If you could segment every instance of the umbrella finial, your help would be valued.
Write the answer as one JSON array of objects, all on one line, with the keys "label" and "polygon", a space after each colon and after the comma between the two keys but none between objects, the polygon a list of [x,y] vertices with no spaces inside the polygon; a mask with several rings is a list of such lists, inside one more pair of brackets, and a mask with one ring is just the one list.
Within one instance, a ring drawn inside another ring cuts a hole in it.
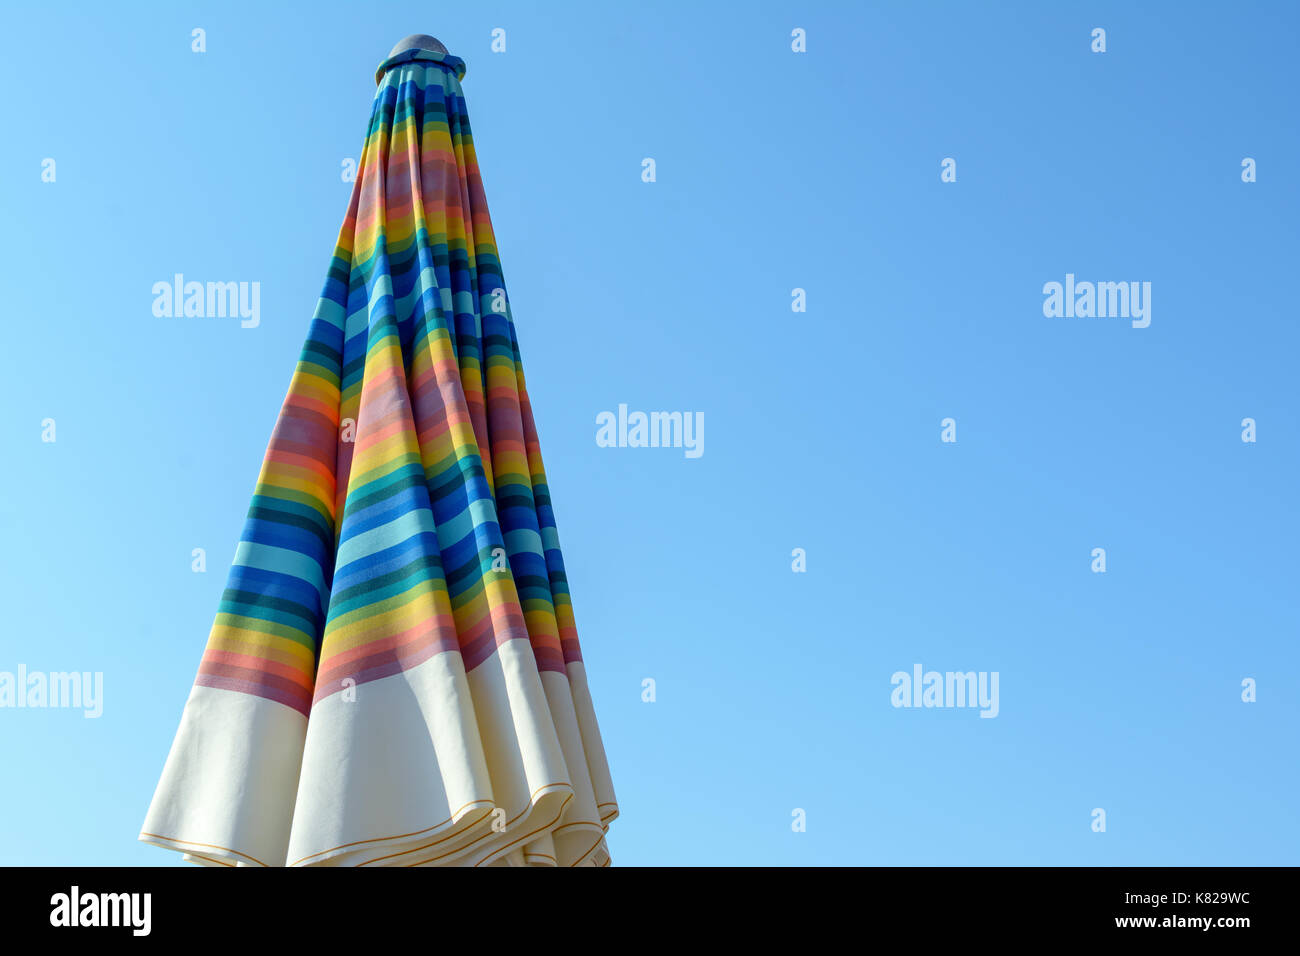
[{"label": "umbrella finial", "polygon": [[411,49],[422,49],[444,54],[448,53],[447,48],[438,40],[434,37],[426,34],[414,34],[408,36],[396,44],[389,53],[390,58]]}]

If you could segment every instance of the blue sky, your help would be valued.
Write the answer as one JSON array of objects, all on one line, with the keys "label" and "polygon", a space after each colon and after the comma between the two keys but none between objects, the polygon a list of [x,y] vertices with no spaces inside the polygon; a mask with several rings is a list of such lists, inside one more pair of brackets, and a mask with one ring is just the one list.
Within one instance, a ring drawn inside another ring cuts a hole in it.
[{"label": "blue sky", "polygon": [[[1296,864],[1300,671],[1294,281],[1297,244],[1296,7],[1288,4],[782,3],[724,4],[323,4],[311,9],[269,4],[31,4],[9,11],[0,47],[6,149],[0,152],[7,330],[0,482],[0,670],[103,672],[103,713],[0,708],[0,863],[174,865],[179,859],[135,842],[206,640],[265,446],[311,316],[349,194],[340,169],[364,138],[376,65],[404,34],[430,31],[468,63],[465,88],[542,442],[592,687],[623,813],[609,836],[615,864]],[[151,286],[180,272],[193,279],[260,282],[260,321],[155,318]],[[628,408],[704,413],[705,452],[597,446],[596,415]],[[892,707],[891,674],[923,669],[999,673],[999,710]],[[1045,317],[1043,285],[1076,280],[1151,283],[1151,320]],[[193,28],[206,30],[207,52],[191,52]],[[955,420],[957,442],[941,442],[942,419]],[[207,549],[207,573],[190,570],[197,547]]]}]

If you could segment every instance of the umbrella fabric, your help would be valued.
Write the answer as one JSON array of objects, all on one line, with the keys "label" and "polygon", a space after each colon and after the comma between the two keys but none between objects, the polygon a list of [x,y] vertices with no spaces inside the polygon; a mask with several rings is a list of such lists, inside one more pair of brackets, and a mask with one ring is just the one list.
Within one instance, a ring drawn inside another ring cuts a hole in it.
[{"label": "umbrella fabric", "polygon": [[381,63],[371,120],[349,207],[310,329],[265,456],[238,549],[197,676],[140,837],[205,865],[604,865],[610,861],[604,835],[618,809],[588,687],[516,333],[477,165],[462,87],[464,62],[449,54],[410,49]]}]

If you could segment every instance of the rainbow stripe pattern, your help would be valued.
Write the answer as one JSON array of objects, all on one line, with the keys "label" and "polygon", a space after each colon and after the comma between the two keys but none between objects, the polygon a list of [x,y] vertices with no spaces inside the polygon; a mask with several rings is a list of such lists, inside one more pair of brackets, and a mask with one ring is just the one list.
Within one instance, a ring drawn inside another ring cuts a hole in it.
[{"label": "rainbow stripe pattern", "polygon": [[458,650],[470,672],[506,641],[528,641],[539,671],[559,671],[581,657],[566,577],[511,310],[479,171],[462,88],[464,62],[451,54],[411,49],[381,64],[370,123],[349,206],[308,335],[267,449],[235,559],[195,683],[255,695],[309,714],[313,704],[349,685],[393,675],[444,651]]},{"label": "rainbow stripe pattern", "polygon": [[348,208],[312,322],[262,464],[246,523],[197,675],[139,838],[205,865],[376,866],[606,866],[611,862],[605,834],[619,812],[583,663],[515,327],[478,167],[461,84],[465,64],[446,52],[412,48],[381,63],[371,117]]}]

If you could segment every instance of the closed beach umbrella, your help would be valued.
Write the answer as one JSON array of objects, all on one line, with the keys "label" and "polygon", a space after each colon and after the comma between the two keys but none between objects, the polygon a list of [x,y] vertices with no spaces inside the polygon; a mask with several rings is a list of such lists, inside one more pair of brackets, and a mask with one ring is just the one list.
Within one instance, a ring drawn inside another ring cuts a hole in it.
[{"label": "closed beach umbrella", "polygon": [[237,552],[196,678],[139,838],[206,865],[607,865],[606,829],[619,812],[590,696],[513,319],[480,177],[461,82],[466,67],[430,36],[404,40],[379,67],[371,119],[352,195],[316,311],[265,455]]}]

